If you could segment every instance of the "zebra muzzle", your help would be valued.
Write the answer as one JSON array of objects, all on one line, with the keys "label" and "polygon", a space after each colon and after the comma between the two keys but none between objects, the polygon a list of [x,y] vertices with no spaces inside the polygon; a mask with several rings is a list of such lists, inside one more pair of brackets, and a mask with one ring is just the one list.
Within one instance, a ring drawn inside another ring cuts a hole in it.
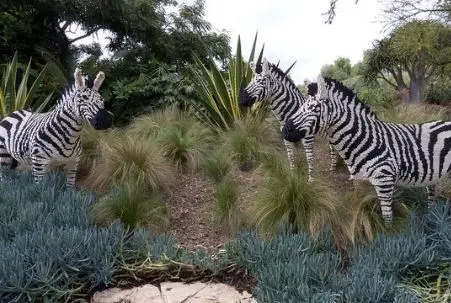
[{"label": "zebra muzzle", "polygon": [[106,129],[111,127],[113,123],[113,114],[110,112],[104,109],[100,109],[94,117],[90,120],[90,124],[96,129],[99,130]]},{"label": "zebra muzzle", "polygon": [[255,103],[255,99],[250,96],[248,92],[244,89],[240,89],[239,96],[239,102],[241,106],[249,107],[253,105]]},{"label": "zebra muzzle", "polygon": [[288,141],[291,142],[296,142],[304,138],[306,134],[306,130],[299,130],[295,127],[293,122],[290,120],[285,123],[285,124],[282,129],[282,133],[283,139]]}]

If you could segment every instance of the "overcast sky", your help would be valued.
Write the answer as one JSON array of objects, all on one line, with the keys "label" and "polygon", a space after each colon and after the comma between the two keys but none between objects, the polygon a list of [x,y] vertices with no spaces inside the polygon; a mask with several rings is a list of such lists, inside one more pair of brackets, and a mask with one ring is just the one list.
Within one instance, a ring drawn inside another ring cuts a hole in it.
[{"label": "overcast sky", "polygon": [[[240,34],[244,58],[248,58],[256,30],[258,33],[258,42],[257,49],[260,50],[262,43],[265,43],[265,56],[271,62],[277,63],[278,59],[282,68],[288,68],[294,61],[298,61],[290,74],[297,85],[303,83],[304,79],[315,80],[322,66],[331,63],[340,56],[351,58],[352,64],[361,61],[364,50],[372,47],[371,41],[382,37],[383,24],[377,21],[380,17],[381,5],[379,0],[360,0],[357,5],[354,0],[339,0],[337,4],[336,17],[332,24],[325,24],[327,17],[322,14],[329,8],[329,0],[206,0],[206,18],[212,25],[214,30],[226,30],[230,36],[233,51],[235,51],[238,36]],[[98,36],[102,45],[106,45],[105,33],[100,32]],[[92,36],[77,42],[88,43],[98,39]],[[186,3],[193,0],[181,0]]]},{"label": "overcast sky", "polygon": [[298,60],[290,75],[297,84],[301,84],[305,78],[314,80],[324,64],[332,63],[337,57],[342,56],[350,58],[352,63],[356,63],[362,59],[363,50],[371,48],[373,40],[382,37],[383,24],[376,22],[380,15],[381,3],[376,0],[360,0],[357,5],[354,0],[339,0],[337,4],[336,17],[332,24],[325,24],[327,17],[322,15],[328,8],[330,0],[206,0],[206,18],[215,29],[223,29],[227,30],[232,40],[232,47],[234,52],[238,35],[240,35],[245,59],[249,54],[255,33],[258,29],[258,45],[260,50],[261,43],[265,43],[265,50],[264,54],[268,60],[276,63],[280,59],[280,67],[287,68],[293,62]]}]

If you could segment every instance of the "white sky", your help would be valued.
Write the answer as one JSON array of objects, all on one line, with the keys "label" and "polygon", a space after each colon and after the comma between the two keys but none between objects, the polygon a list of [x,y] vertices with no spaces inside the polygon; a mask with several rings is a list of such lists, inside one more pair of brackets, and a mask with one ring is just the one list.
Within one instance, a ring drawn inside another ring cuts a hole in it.
[{"label": "white sky", "polygon": [[336,17],[332,24],[325,24],[327,17],[322,14],[329,8],[329,0],[206,0],[206,19],[213,25],[214,29],[225,29],[232,39],[231,44],[234,52],[236,47],[237,38],[240,34],[244,58],[248,58],[255,33],[258,29],[258,52],[263,42],[265,46],[264,56],[271,62],[277,63],[280,58],[280,65],[281,69],[288,68],[294,61],[298,61],[290,73],[295,83],[300,84],[306,79],[315,80],[322,66],[331,63],[340,56],[351,58],[352,64],[362,60],[363,51],[372,47],[371,41],[382,37],[383,24],[376,21],[380,15],[381,3],[376,0],[360,0],[356,5],[354,0],[339,0],[337,4]]},{"label": "white sky", "polygon": [[[325,24],[327,17],[322,14],[329,8],[329,0],[206,0],[206,20],[212,24],[214,30],[226,30],[231,38],[232,51],[235,51],[238,35],[241,36],[243,57],[248,58],[256,30],[258,31],[257,52],[259,52],[263,43],[265,44],[264,56],[271,62],[277,63],[279,59],[281,69],[288,68],[294,61],[298,61],[290,73],[296,84],[302,84],[305,79],[315,80],[323,65],[332,63],[337,58],[341,56],[350,58],[353,64],[361,60],[363,55],[363,51],[372,47],[371,42],[382,37],[383,24],[377,21],[381,11],[381,0],[360,0],[356,5],[354,0],[338,0],[335,19],[332,24]],[[89,43],[93,40],[99,41],[102,45],[106,45],[105,33],[99,32],[98,39],[94,36],[81,40],[77,43]],[[193,0],[181,0],[186,3]]]}]

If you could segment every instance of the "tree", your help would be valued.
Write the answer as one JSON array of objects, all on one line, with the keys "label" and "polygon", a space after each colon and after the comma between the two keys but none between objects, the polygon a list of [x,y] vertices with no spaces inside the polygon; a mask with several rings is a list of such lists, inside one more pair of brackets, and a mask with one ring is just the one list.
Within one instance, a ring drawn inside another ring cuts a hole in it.
[{"label": "tree", "polygon": [[393,87],[400,93],[403,101],[417,103],[423,100],[425,89],[431,76],[438,74],[451,63],[451,29],[447,26],[438,22],[428,21],[412,21],[397,28],[387,37],[374,43],[374,48],[365,52],[364,59],[361,72],[368,82],[374,81],[377,79],[381,79]]},{"label": "tree", "polygon": [[[210,24],[203,19],[204,13],[204,0],[197,0],[191,5],[179,5],[173,0],[94,0],[3,0],[0,5],[0,53],[10,57],[16,50],[24,57],[40,57],[44,52],[52,55],[68,69],[72,69],[74,43],[101,30],[108,30],[110,34],[109,50],[123,52],[131,49],[144,48],[148,56],[164,62],[185,61],[190,57],[186,53],[190,50],[199,50],[203,47],[201,41],[211,47],[212,56],[226,57],[229,49],[227,35],[223,34],[212,33]],[[168,8],[176,8],[174,13],[168,13]]]},{"label": "tree", "polygon": [[[432,0],[428,1],[422,0],[389,0],[384,2],[386,8],[382,11],[385,15],[388,25],[395,26],[411,21],[418,18],[429,20],[437,20],[449,24],[451,21],[451,2],[448,0]],[[328,11],[323,14],[327,16],[326,24],[327,23],[331,24],[336,15],[336,5],[339,0],[330,0]],[[359,0],[355,0],[356,5]]]},{"label": "tree", "polygon": [[344,81],[352,76],[352,66],[349,58],[342,57],[338,57],[334,62],[334,64],[324,65],[321,69],[321,75],[324,76],[330,77],[340,81]]}]

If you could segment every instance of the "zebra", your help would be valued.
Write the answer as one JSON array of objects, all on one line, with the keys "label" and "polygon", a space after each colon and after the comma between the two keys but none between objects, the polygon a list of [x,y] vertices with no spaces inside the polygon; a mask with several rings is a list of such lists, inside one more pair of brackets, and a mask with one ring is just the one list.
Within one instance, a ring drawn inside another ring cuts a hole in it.
[{"label": "zebra", "polygon": [[437,121],[420,124],[398,124],[384,122],[378,119],[376,115],[367,105],[360,101],[354,92],[338,81],[327,77],[318,77],[319,92],[316,99],[312,98],[302,106],[292,120],[287,121],[282,131],[285,139],[295,142],[324,130],[328,135],[331,143],[349,167],[352,179],[361,180],[368,180],[375,188],[380,204],[383,219],[386,226],[391,226],[393,218],[392,203],[395,185],[408,186],[426,186],[428,193],[428,207],[433,206],[435,194],[435,186],[441,179],[447,176],[451,169],[451,122]]},{"label": "zebra", "polygon": [[67,88],[52,111],[44,113],[36,113],[26,110],[19,110],[12,113],[0,121],[0,165],[2,169],[11,168],[18,162],[31,166],[34,180],[37,184],[42,180],[43,176],[49,169],[51,165],[60,164],[65,165],[66,179],[66,187],[74,187],[77,169],[82,149],[80,135],[84,122],[88,122],[96,129],[105,129],[111,127],[113,120],[112,114],[105,110],[103,98],[98,91],[105,77],[104,72],[99,72],[94,81],[86,84],[80,69],[76,68],[74,75],[75,84]]},{"label": "zebra", "polygon": [[[288,119],[299,110],[300,106],[307,100],[289,77],[280,69],[275,65],[263,58],[263,62],[251,63],[251,68],[254,73],[254,77],[247,87],[241,90],[239,96],[239,101],[241,106],[251,106],[256,102],[261,102],[265,101],[269,104],[274,115],[278,118],[282,128]],[[315,180],[312,176],[313,168],[313,154],[314,136],[309,136],[302,139],[302,143],[304,147],[307,160],[308,170],[308,182]],[[289,141],[284,139],[284,143],[286,148],[290,169],[294,169],[294,151],[297,145]],[[335,172],[337,164],[337,158],[334,149],[330,145],[330,155],[331,157],[330,170]],[[309,94],[316,94],[314,84],[309,86]]]}]

